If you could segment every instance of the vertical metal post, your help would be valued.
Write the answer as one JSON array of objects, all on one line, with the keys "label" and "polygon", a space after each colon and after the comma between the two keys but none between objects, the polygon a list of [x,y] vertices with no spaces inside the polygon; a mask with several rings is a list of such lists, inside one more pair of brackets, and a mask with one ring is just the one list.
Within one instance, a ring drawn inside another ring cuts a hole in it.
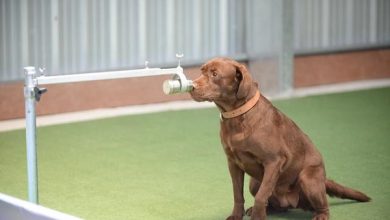
[{"label": "vertical metal post", "polygon": [[35,89],[36,85],[35,76],[36,72],[35,67],[24,67],[25,77],[25,83],[24,87],[25,105],[26,127],[26,143],[27,161],[28,183],[28,200],[33,203],[38,204],[38,192],[37,169],[37,161],[36,138],[36,127],[35,94]]}]

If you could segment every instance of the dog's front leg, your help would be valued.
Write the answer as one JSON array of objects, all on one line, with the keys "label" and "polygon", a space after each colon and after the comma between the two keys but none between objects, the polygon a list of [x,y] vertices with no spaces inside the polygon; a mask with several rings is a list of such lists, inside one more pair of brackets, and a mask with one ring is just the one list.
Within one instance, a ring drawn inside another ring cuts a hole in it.
[{"label": "dog's front leg", "polygon": [[233,185],[234,199],[234,205],[232,213],[226,220],[242,220],[245,212],[244,205],[245,200],[244,199],[243,193],[244,175],[244,171],[239,168],[231,159],[228,159],[228,165]]},{"label": "dog's front leg", "polygon": [[266,218],[266,207],[268,204],[268,200],[274,190],[276,184],[279,177],[280,172],[283,161],[279,160],[276,160],[265,164],[263,164],[264,168],[264,173],[262,181],[259,189],[255,196],[255,203],[252,209],[252,211],[251,220],[265,220]]}]

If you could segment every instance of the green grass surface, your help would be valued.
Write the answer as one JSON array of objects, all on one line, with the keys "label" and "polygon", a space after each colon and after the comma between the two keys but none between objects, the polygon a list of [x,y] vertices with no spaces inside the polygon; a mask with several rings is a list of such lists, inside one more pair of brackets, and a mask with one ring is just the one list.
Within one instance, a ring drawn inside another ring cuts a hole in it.
[{"label": "green grass surface", "polygon": [[[219,117],[216,109],[204,109],[121,117],[86,122],[38,128],[38,152],[40,204],[87,219],[165,219],[180,220],[187,219],[222,220],[231,212],[232,198],[231,183],[226,164],[226,160],[219,139]],[[369,203],[359,203],[338,199],[329,199],[332,219],[376,219],[380,220],[387,219],[390,214],[390,132],[390,88],[295,99],[275,102],[275,105],[288,115],[310,136],[322,153],[325,160],[328,176],[336,181],[360,190],[372,197],[373,201]],[[25,138],[24,130],[0,133],[0,192],[24,199],[27,198]],[[272,215],[268,219],[311,219],[311,213],[294,210],[284,214]],[[245,185],[246,207],[252,206],[252,200]]]}]

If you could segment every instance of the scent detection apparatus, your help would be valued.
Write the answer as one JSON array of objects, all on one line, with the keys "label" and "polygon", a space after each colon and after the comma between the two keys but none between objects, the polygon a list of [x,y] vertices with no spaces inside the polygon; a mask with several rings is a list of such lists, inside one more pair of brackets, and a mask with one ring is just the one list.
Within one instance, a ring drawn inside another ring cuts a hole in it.
[{"label": "scent detection apparatus", "polygon": [[178,61],[178,66],[174,68],[163,69],[159,68],[150,68],[147,66],[148,62],[145,62],[145,68],[141,69],[107,72],[86,73],[80,74],[46,76],[42,74],[44,70],[40,68],[38,74],[34,66],[24,67],[25,77],[24,93],[25,101],[26,131],[27,165],[28,187],[28,198],[30,202],[38,204],[38,191],[37,168],[36,134],[36,103],[40,100],[42,95],[48,90],[40,87],[40,85],[49,84],[56,84],[87,81],[104,80],[125,78],[140,77],[164,75],[173,75],[172,80],[166,80],[163,84],[163,90],[165,94],[171,94],[188,92],[192,90],[192,81],[187,79],[180,64],[180,60],[184,56],[181,54],[176,54]]}]

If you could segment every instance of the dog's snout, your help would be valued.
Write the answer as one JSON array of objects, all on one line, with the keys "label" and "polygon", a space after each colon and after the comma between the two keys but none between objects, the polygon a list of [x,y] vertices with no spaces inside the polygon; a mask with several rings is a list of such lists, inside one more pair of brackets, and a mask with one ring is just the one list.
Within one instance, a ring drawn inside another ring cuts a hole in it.
[{"label": "dog's snout", "polygon": [[205,84],[205,78],[201,76],[199,77],[195,79],[194,79],[192,83],[193,83],[193,88],[195,89],[199,89],[199,88],[204,86]]},{"label": "dog's snout", "polygon": [[198,88],[198,85],[197,81],[193,81],[192,88],[192,90],[194,90]]}]

